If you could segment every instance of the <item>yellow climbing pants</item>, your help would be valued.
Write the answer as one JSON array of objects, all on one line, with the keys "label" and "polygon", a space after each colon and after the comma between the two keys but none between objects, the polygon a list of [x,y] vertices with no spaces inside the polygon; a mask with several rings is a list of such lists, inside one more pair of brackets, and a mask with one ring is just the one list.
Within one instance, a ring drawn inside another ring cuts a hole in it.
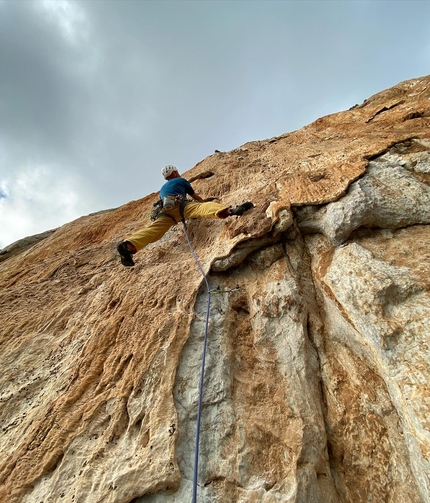
[{"label": "yellow climbing pants", "polygon": [[[161,215],[148,226],[136,232],[125,240],[129,242],[135,246],[138,251],[149,244],[158,240],[174,225],[174,221],[169,216]],[[224,218],[218,215],[229,207],[213,202],[205,202],[201,203],[193,202],[189,202],[185,205],[184,212],[185,219],[192,218]],[[172,216],[177,222],[181,221],[180,205],[171,210],[162,210],[162,212]]]}]

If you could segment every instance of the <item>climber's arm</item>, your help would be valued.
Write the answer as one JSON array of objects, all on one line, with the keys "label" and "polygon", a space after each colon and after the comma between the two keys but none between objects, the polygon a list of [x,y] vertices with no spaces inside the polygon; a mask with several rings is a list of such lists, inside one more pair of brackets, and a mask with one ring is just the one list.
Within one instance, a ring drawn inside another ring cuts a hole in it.
[{"label": "climber's arm", "polygon": [[198,194],[194,193],[194,194],[190,196],[195,200],[199,202],[204,202],[204,201]]}]

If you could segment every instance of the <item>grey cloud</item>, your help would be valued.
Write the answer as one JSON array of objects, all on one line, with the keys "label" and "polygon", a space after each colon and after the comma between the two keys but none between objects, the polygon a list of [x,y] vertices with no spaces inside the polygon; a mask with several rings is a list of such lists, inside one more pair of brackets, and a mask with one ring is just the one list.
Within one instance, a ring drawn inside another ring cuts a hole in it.
[{"label": "grey cloud", "polygon": [[0,182],[12,172],[34,165],[42,165],[60,176],[71,175],[85,207],[93,211],[122,204],[157,190],[162,181],[159,171],[163,165],[173,163],[184,171],[217,149],[230,150],[248,141],[267,138],[300,128],[321,116],[350,107],[379,91],[403,80],[428,73],[430,36],[423,20],[430,18],[430,3],[410,0],[393,2],[314,2],[131,1],[71,1],[67,4],[82,14],[70,20],[72,32],[67,34],[67,9],[63,11],[65,23],[44,11],[41,2],[0,2],[0,148],[3,152],[0,163]]}]

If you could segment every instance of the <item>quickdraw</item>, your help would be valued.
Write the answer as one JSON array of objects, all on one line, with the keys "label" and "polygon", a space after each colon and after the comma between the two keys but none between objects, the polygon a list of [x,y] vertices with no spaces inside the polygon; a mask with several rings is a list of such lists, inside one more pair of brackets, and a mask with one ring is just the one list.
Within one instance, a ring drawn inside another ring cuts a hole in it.
[{"label": "quickdraw", "polygon": [[161,211],[162,211],[162,207],[163,203],[161,199],[159,199],[159,200],[152,204],[154,209],[151,211],[149,216],[151,221],[155,221],[158,217],[159,216]]},{"label": "quickdraw", "polygon": [[221,290],[219,285],[216,289],[212,290],[210,290],[209,293],[214,294],[226,293],[230,293],[239,290],[241,290],[241,288],[238,284],[237,286],[231,289],[225,290]]}]

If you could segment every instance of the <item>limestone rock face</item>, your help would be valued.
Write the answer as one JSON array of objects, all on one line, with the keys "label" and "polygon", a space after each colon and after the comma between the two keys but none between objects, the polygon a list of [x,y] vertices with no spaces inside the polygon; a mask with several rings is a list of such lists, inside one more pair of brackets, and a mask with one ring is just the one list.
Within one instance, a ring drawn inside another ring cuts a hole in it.
[{"label": "limestone rock face", "polygon": [[[188,235],[209,282],[211,300],[203,400],[197,502],[369,503],[430,503],[430,346],[430,76],[399,83],[347,111],[324,117],[298,131],[264,141],[251,142],[230,152],[216,152],[184,174],[200,195],[234,205],[250,199],[256,206],[240,218],[188,221]],[[155,193],[113,210],[83,217],[3,255],[0,267],[0,422],[0,500],[9,503],[179,503],[191,501],[199,383],[208,294],[180,224],[135,256],[135,268],[123,268],[115,254],[116,243],[147,223]]]}]

